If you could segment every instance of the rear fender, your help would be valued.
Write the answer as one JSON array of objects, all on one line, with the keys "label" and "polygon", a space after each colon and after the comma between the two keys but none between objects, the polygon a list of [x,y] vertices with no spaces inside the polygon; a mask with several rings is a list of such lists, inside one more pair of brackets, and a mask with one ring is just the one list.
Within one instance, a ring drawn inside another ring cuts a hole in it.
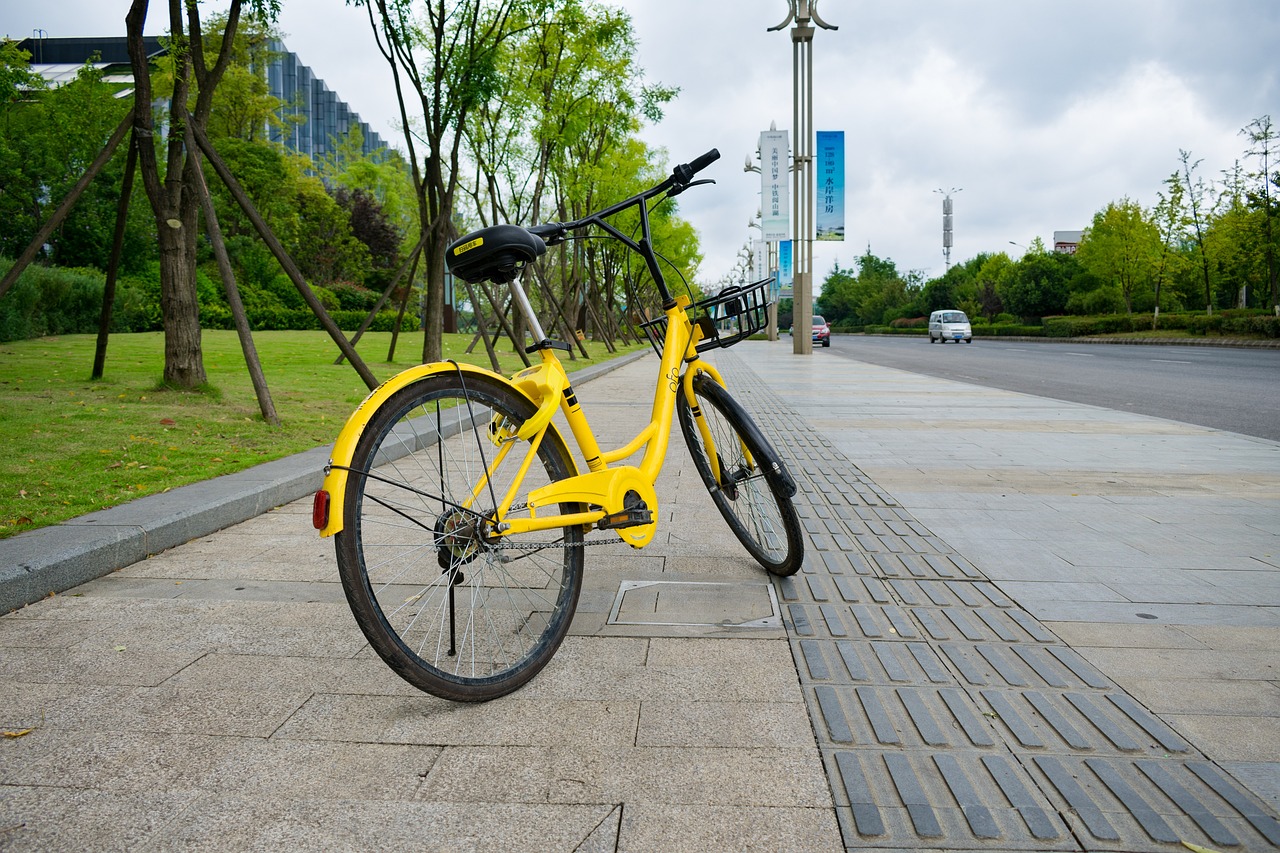
[{"label": "rear fender", "polygon": [[[344,505],[349,472],[355,449],[374,414],[391,396],[411,384],[438,374],[462,372],[466,376],[483,377],[506,385],[536,406],[538,402],[526,390],[526,385],[517,385],[501,375],[480,367],[463,363],[438,362],[412,367],[392,377],[369,394],[351,414],[335,441],[320,491],[326,494],[326,513],[320,511],[321,495],[317,495],[313,522],[323,537],[329,537],[343,530]],[[526,426],[542,414],[536,415],[525,422]],[[547,423],[550,430],[556,430],[555,424]]]}]

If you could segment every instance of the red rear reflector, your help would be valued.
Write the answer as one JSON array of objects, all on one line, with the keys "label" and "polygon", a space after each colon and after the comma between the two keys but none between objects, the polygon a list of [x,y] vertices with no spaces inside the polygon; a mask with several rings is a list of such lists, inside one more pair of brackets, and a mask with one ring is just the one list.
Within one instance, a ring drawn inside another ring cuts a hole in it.
[{"label": "red rear reflector", "polygon": [[322,530],[328,525],[330,494],[325,490],[321,489],[316,492],[313,499],[313,515],[312,520],[314,528],[318,530]]}]

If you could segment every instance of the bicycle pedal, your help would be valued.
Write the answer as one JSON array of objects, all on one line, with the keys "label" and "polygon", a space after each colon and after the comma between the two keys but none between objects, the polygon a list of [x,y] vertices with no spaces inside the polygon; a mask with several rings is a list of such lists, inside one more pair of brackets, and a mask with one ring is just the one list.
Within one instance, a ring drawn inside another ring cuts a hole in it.
[{"label": "bicycle pedal", "polygon": [[618,529],[639,526],[653,523],[653,514],[650,510],[642,508],[631,508],[609,515],[597,522],[597,529]]}]

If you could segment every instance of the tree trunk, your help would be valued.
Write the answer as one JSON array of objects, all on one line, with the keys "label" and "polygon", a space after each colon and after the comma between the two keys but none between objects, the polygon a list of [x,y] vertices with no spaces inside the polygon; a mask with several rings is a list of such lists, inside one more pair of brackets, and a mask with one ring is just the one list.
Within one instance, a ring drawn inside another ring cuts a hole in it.
[{"label": "tree trunk", "polygon": [[181,219],[157,223],[160,254],[161,311],[164,322],[165,359],[163,380],[166,385],[183,389],[194,389],[206,383],[207,378],[203,364],[196,283],[195,240],[198,219],[193,205],[185,204],[196,195],[188,189],[185,193]]}]

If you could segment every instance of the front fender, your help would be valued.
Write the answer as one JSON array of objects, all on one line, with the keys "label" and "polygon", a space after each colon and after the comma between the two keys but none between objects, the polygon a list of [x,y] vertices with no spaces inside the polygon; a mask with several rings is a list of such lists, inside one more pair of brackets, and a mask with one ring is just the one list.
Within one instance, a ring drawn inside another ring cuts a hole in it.
[{"label": "front fender", "polygon": [[409,368],[392,377],[372,391],[357,407],[349,417],[335,441],[321,489],[327,496],[327,511],[322,519],[319,509],[319,495],[313,522],[323,537],[329,537],[343,530],[344,507],[349,468],[356,448],[364,431],[376,411],[394,394],[413,383],[440,373],[455,373],[459,371],[465,374],[481,376],[506,384],[514,391],[534,402],[524,390],[503,376],[486,369],[465,363],[436,362]]}]

